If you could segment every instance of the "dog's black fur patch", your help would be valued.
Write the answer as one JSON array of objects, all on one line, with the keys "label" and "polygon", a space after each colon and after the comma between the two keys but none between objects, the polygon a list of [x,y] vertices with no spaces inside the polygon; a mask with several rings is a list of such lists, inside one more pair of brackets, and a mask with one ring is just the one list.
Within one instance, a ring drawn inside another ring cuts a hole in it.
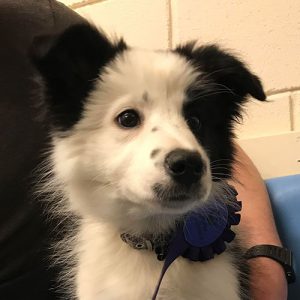
[{"label": "dog's black fur patch", "polygon": [[191,42],[185,45],[177,47],[174,51],[187,58],[199,71],[204,73],[201,76],[232,91],[236,96],[235,101],[243,102],[245,96],[249,94],[253,97],[259,100],[265,100],[266,98],[262,85],[258,77],[250,72],[247,68],[244,63],[232,55],[222,50],[216,45],[207,45],[198,47],[195,47],[195,42]]},{"label": "dog's black fur patch", "polygon": [[198,79],[187,91],[187,100],[184,105],[183,112],[186,118],[197,117],[202,124],[201,128],[196,130],[191,128],[197,138],[205,148],[213,165],[212,172],[215,180],[231,177],[231,164],[234,154],[234,148],[232,143],[234,122],[241,118],[241,109],[247,98],[248,94],[259,100],[265,100],[265,95],[260,81],[258,77],[250,72],[243,63],[232,55],[222,50],[216,45],[203,46],[196,48],[194,42],[176,48],[174,51],[183,56],[195,66],[201,73]]},{"label": "dog's black fur patch", "polygon": [[113,45],[108,38],[97,29],[88,24],[81,24],[70,27],[62,34],[58,36],[44,36],[36,38],[31,48],[30,55],[36,67],[43,77],[46,85],[46,94],[53,125],[60,130],[69,130],[80,118],[86,98],[89,93],[93,88],[95,79],[98,78],[102,68],[115,58],[115,56],[125,50],[127,47],[124,41],[120,40]]}]

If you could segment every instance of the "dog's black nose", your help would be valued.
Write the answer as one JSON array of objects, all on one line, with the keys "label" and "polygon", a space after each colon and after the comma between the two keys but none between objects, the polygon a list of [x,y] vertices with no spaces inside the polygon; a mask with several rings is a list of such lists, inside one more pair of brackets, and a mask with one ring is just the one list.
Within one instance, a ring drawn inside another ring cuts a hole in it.
[{"label": "dog's black nose", "polygon": [[168,174],[177,182],[184,185],[189,186],[198,181],[199,181],[204,170],[204,166],[203,161],[199,153],[182,149],[176,149],[167,154],[165,161],[165,168]]}]

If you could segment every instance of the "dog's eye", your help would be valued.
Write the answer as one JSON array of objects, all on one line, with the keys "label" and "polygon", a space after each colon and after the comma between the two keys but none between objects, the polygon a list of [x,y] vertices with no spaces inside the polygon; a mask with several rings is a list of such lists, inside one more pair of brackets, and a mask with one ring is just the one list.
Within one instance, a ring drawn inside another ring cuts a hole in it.
[{"label": "dog's eye", "polygon": [[138,113],[135,110],[131,109],[123,112],[118,115],[116,121],[117,119],[118,124],[122,127],[128,128],[132,128],[138,126],[140,123],[140,117]]},{"label": "dog's eye", "polygon": [[186,121],[189,127],[193,130],[198,130],[200,129],[202,125],[198,117],[193,116],[193,117],[188,118]]}]

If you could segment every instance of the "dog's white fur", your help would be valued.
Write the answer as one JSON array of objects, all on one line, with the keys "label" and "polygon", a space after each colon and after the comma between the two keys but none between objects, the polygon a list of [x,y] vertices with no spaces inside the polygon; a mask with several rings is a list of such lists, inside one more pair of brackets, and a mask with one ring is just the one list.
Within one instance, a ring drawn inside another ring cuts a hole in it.
[{"label": "dog's white fur", "polygon": [[[82,118],[65,136],[56,135],[53,140],[53,151],[52,158],[54,179],[67,202],[69,210],[80,217],[79,233],[75,238],[75,266],[74,270],[76,295],[80,300],[88,300],[151,299],[162,267],[161,263],[151,251],[136,251],[120,240],[120,233],[125,231],[137,234],[162,232],[172,227],[176,218],[206,201],[213,189],[208,156],[188,127],[181,112],[187,87],[196,80],[199,73],[187,60],[175,53],[145,51],[141,50],[127,50],[107,66],[96,86],[88,98]],[[240,300],[239,291],[238,272],[233,265],[231,253],[224,253],[211,261],[194,263],[182,258],[177,259],[167,272],[164,278],[158,299]],[[156,183],[167,184],[170,180],[164,171],[163,164],[166,154],[177,148],[198,151],[207,167],[201,181],[202,193],[190,196],[190,200],[184,205],[165,207],[153,194],[152,186]],[[137,110],[141,114],[142,122],[139,127],[131,129],[120,128],[115,120],[119,113],[129,108]],[[151,160],[151,151],[159,149],[158,154]]]}]

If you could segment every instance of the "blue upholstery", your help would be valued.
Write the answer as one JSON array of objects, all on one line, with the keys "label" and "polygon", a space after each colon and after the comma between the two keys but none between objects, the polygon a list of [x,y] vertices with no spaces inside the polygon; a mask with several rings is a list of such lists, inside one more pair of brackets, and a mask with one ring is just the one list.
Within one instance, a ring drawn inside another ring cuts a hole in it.
[{"label": "blue upholstery", "polygon": [[300,174],[291,176],[276,178],[268,180],[266,182],[269,194],[271,199],[273,211],[277,226],[283,245],[292,250],[294,254],[294,267],[296,272],[297,282],[289,285],[289,300],[300,300]]}]

